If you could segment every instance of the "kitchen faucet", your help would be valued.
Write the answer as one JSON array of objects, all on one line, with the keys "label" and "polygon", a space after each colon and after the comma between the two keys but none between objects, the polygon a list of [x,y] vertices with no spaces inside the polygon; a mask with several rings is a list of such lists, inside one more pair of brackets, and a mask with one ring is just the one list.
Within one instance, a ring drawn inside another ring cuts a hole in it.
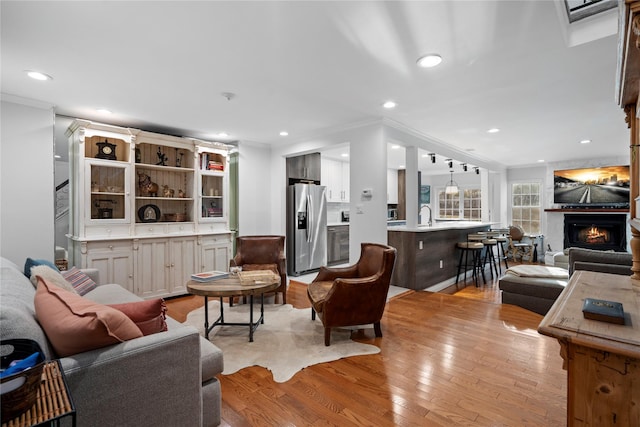
[{"label": "kitchen faucet", "polygon": [[421,204],[419,210],[419,216],[421,213],[422,209],[426,207],[428,209],[429,213],[428,226],[432,226],[432,211],[429,205],[427,204]]}]

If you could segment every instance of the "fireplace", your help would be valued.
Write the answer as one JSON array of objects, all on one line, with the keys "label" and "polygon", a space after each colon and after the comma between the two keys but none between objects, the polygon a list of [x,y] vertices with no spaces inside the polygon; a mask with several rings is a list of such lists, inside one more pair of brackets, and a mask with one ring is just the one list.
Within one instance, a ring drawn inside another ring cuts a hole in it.
[{"label": "fireplace", "polygon": [[564,248],[577,247],[599,250],[603,250],[626,251],[626,214],[565,214],[564,219]]}]

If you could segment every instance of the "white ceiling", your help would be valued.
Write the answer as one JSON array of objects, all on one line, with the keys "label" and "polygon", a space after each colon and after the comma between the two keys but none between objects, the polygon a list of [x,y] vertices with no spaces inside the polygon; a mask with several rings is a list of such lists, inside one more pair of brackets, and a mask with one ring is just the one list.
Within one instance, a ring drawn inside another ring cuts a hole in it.
[{"label": "white ceiling", "polygon": [[[287,144],[332,128],[379,118],[388,119],[477,158],[496,161],[508,167],[536,164],[539,159],[549,162],[628,155],[628,130],[614,96],[617,52],[616,9],[599,18],[568,25],[562,4],[554,1],[254,1],[26,2],[1,1],[1,93],[51,103],[59,114],[201,138],[224,140],[216,135],[227,131],[230,140]],[[443,56],[443,64],[433,69],[418,69],[415,59],[433,51]],[[25,77],[27,68],[53,75],[53,81],[39,82]],[[395,110],[385,110],[380,105],[389,98],[399,103]],[[95,112],[96,108],[108,108],[115,114],[105,117]],[[220,95],[230,91],[236,95],[231,101]],[[502,130],[494,135],[485,132],[494,126]],[[584,138],[594,141],[589,145],[578,144]],[[286,138],[278,135],[283,129],[290,133]]]}]

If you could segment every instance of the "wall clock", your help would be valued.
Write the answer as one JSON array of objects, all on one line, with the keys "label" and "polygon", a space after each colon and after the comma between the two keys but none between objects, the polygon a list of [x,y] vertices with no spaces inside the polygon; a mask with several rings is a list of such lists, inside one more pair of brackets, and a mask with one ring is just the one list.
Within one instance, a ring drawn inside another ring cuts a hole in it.
[{"label": "wall clock", "polygon": [[112,160],[117,160],[116,155],[116,145],[105,141],[96,143],[98,147],[98,153],[96,156],[96,158]]}]

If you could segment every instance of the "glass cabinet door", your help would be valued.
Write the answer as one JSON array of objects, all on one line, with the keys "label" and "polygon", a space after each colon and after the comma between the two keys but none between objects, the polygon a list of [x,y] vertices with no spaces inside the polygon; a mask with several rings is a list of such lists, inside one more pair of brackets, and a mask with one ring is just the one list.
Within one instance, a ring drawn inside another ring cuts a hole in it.
[{"label": "glass cabinet door", "polygon": [[129,216],[129,187],[128,166],[116,164],[115,162],[93,160],[87,162],[87,175],[90,196],[88,203],[91,205],[86,208],[87,219],[93,221],[128,220]]},{"label": "glass cabinet door", "polygon": [[223,195],[224,197],[223,188],[223,176],[209,175],[202,174],[202,201],[201,218],[220,218],[224,217]]}]

